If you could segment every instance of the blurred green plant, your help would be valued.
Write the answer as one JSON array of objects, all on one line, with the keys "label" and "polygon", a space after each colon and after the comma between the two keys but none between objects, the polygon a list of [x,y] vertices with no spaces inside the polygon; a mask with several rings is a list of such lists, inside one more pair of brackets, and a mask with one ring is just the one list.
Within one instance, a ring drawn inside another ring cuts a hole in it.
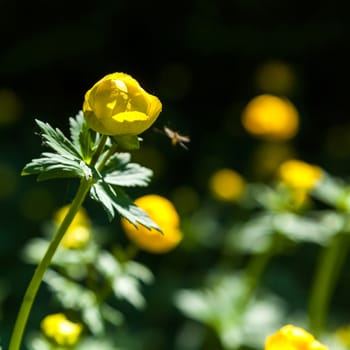
[{"label": "blurred green plant", "polygon": [[[249,349],[260,349],[267,335],[287,322],[295,322],[310,329],[314,335],[326,340],[326,344],[332,344],[332,349],[345,349],[341,342],[335,338],[326,322],[331,313],[329,305],[349,249],[349,207],[350,199],[349,184],[344,180],[335,178],[318,167],[299,161],[289,160],[280,165],[278,176],[273,184],[257,183],[246,183],[244,194],[234,205],[242,219],[238,220],[233,215],[234,211],[229,211],[228,217],[207,208],[201,208],[187,223],[189,233],[206,247],[210,247],[206,240],[212,240],[216,250],[222,252],[217,264],[211,269],[204,281],[204,287],[180,290],[175,294],[175,303],[184,315],[214,330],[224,350]],[[265,271],[277,256],[287,254],[294,254],[302,244],[315,244],[320,246],[320,256],[309,293],[309,311],[298,312],[298,316],[289,314],[288,302],[277,296],[261,283]],[[201,232],[204,227],[213,234]],[[206,221],[202,226],[198,225],[198,220]],[[224,223],[221,228],[219,222]]]}]

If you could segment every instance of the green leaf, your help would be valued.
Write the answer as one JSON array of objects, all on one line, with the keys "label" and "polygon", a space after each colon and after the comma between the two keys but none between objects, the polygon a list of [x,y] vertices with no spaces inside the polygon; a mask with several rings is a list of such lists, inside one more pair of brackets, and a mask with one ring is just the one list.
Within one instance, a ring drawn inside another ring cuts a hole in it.
[{"label": "green leaf", "polygon": [[72,142],[77,150],[79,150],[82,159],[86,161],[90,161],[93,152],[98,141],[98,138],[96,133],[88,127],[85,121],[84,116],[82,111],[80,111],[75,118],[70,118],[69,123],[70,121],[70,131]]},{"label": "green leaf", "polygon": [[70,117],[69,119],[70,129],[70,133],[72,141],[72,142],[77,149],[81,148],[80,147],[80,143],[79,141],[81,132],[85,123],[84,117],[82,111],[78,111],[80,112],[74,117],[76,118]]},{"label": "green leaf", "polygon": [[129,163],[130,159],[130,154],[126,153],[118,153],[112,156],[107,164],[104,171],[102,172],[105,182],[114,185],[127,187],[142,186],[147,186],[149,183],[153,174],[151,170],[141,166],[135,163]]},{"label": "green leaf", "polygon": [[108,217],[109,221],[112,221],[115,215],[115,212],[113,204],[111,199],[108,193],[105,189],[101,180],[93,185],[90,191],[90,198],[91,198],[101,204],[101,205],[105,211]]},{"label": "green leaf", "polygon": [[135,226],[139,223],[149,229],[153,228],[160,231],[160,229],[150,218],[147,213],[140,208],[133,204],[132,200],[127,196],[125,192],[120,189],[116,189],[101,179],[92,186],[90,193],[90,197],[101,204],[105,210],[110,220],[114,219],[115,214],[115,210],[117,212]]},{"label": "green leaf", "polygon": [[52,291],[55,292],[55,296],[64,307],[81,311],[83,320],[93,334],[102,334],[104,331],[104,324],[100,309],[96,299],[96,294],[79,284],[68,279],[51,269],[48,269],[45,275],[44,280]]},{"label": "green leaf", "polygon": [[79,152],[71,141],[67,138],[65,136],[59,129],[55,129],[51,127],[48,123],[45,123],[39,120],[35,120],[42,132],[41,135],[46,145],[51,148],[59,154],[67,158],[74,159],[81,159]]},{"label": "green leaf", "polygon": [[42,153],[40,158],[34,159],[24,167],[22,171],[22,175],[33,175],[38,174],[38,181],[48,180],[54,178],[71,178],[78,177],[87,176],[86,171],[81,165],[81,161],[77,159],[67,156],[49,152]]}]

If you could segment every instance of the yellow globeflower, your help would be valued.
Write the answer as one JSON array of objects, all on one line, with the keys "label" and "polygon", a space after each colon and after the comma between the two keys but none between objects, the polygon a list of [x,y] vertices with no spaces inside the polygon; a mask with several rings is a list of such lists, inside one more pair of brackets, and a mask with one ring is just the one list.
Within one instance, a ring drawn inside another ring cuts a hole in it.
[{"label": "yellow globeflower", "polygon": [[69,321],[64,314],[60,313],[48,315],[44,318],[41,323],[41,327],[42,331],[46,337],[52,341],[57,345],[62,346],[72,346],[76,345],[78,341],[82,331],[82,326],[81,324]]},{"label": "yellow globeflower", "polygon": [[146,195],[135,200],[135,204],[146,212],[147,212],[151,219],[161,228],[162,232],[153,229],[150,230],[139,224],[137,228],[124,218],[121,222],[124,230],[127,235],[137,246],[146,251],[154,253],[165,253],[176,247],[182,239],[182,234],[179,228],[180,220],[177,211],[171,202],[165,198],[158,195]]},{"label": "yellow globeflower", "polygon": [[311,190],[322,177],[322,170],[317,166],[311,165],[307,163],[297,160],[293,160],[286,161],[280,165],[278,173],[280,179],[282,183],[291,188],[296,189],[307,191]]},{"label": "yellow globeflower", "polygon": [[[84,209],[81,207],[70,225],[67,230],[61,242],[62,246],[68,249],[79,249],[85,247],[89,242],[91,238],[91,224],[89,219]],[[69,209],[69,204],[57,211],[54,217],[54,222],[58,225],[62,222]]]},{"label": "yellow globeflower", "polygon": [[86,93],[83,108],[84,116],[90,128],[105,135],[138,135],[150,127],[157,118],[162,108],[161,103],[157,97],[150,94],[145,91],[134,78],[127,74],[123,73],[112,73],[104,77],[100,80]]},{"label": "yellow globeflower", "polygon": [[314,338],[314,336],[309,333],[302,328],[291,325],[286,325],[279,330],[275,333],[267,337],[265,343],[265,350],[328,350],[328,347],[322,344]]},{"label": "yellow globeflower", "polygon": [[336,336],[343,345],[347,347],[350,347],[350,325],[346,325],[336,330]]},{"label": "yellow globeflower", "polygon": [[231,169],[224,168],[217,171],[210,177],[209,182],[209,187],[214,197],[220,200],[229,202],[233,202],[239,199],[244,192],[245,184],[244,180],[238,173]]},{"label": "yellow globeflower", "polygon": [[289,100],[267,94],[263,94],[252,99],[245,108],[242,114],[242,122],[245,129],[253,135],[268,140],[286,140],[294,137],[298,130],[299,118],[298,112],[294,106]]}]

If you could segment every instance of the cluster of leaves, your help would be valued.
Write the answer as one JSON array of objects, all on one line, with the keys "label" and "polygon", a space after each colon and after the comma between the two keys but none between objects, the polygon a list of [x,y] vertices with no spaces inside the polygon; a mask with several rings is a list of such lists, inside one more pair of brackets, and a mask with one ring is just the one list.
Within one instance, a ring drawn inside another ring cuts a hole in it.
[{"label": "cluster of leaves", "polygon": [[[141,291],[142,285],[152,283],[154,278],[152,272],[145,266],[132,260],[123,260],[115,254],[102,247],[96,240],[92,240],[87,246],[81,249],[67,249],[60,246],[56,252],[50,268],[45,274],[44,281],[52,292],[56,302],[64,310],[83,322],[87,329],[85,333],[90,334],[90,337],[84,337],[83,341],[78,345],[77,349],[85,349],[89,347],[92,340],[100,339],[102,344],[107,343],[98,347],[104,350],[111,350],[120,345],[120,338],[108,340],[109,326],[121,328],[124,323],[124,316],[118,308],[117,301],[125,301],[138,309],[144,309],[146,302]],[[37,264],[44,254],[50,241],[50,238],[35,238],[26,245],[23,255],[27,263]],[[39,333],[31,338],[30,343],[33,349],[50,349],[51,344],[44,339]]]},{"label": "cluster of leaves", "polygon": [[[309,195],[307,205],[296,208],[293,204],[293,193],[287,189],[276,184],[270,185],[259,183],[247,184],[246,193],[237,206],[241,220],[237,220],[233,211],[229,211],[229,217],[221,220],[215,219],[215,213],[207,208],[202,208],[186,223],[193,236],[197,235],[198,243],[209,247],[207,240],[222,232],[221,238],[213,238],[215,250],[220,249],[222,254],[218,265],[214,266],[205,278],[202,286],[196,288],[180,290],[176,293],[175,301],[178,308],[184,315],[214,330],[224,349],[237,349],[241,348],[260,349],[267,334],[271,334],[285,323],[294,322],[307,328],[307,316],[298,310],[298,316],[289,313],[288,303],[272,291],[260,284],[262,276],[274,256],[297,251],[301,244],[317,244],[324,250],[331,245],[333,240],[340,235],[346,236],[350,234],[349,218],[350,206],[350,185],[345,181],[334,177],[324,172],[323,178]],[[327,342],[333,344],[332,349],[345,349],[333,339]],[[216,234],[203,236],[203,226]],[[204,225],[199,225],[198,218],[201,222],[205,221]],[[219,222],[223,222],[221,228]]]},{"label": "cluster of leaves", "polygon": [[[146,302],[141,292],[142,285],[151,283],[154,279],[151,271],[141,264],[131,260],[118,257],[118,254],[103,248],[101,243],[92,240],[87,246],[80,249],[69,249],[59,246],[54,256],[50,269],[46,272],[44,280],[56,299],[61,308],[83,322],[90,337],[86,337],[77,345],[76,349],[96,348],[96,340],[100,350],[117,349],[119,345],[128,348],[129,346],[108,338],[108,328],[123,325],[124,316],[112,301],[123,300],[137,308],[143,308]],[[81,111],[75,118],[70,118],[70,140],[60,131],[41,121],[36,120],[43,142],[51,151],[45,152],[25,166],[22,175],[37,175],[38,181],[61,178],[77,178],[88,184],[89,196],[103,207],[110,221],[115,217],[116,213],[130,221],[133,225],[140,224],[149,228],[159,229],[144,211],[135,205],[123,188],[139,186],[147,186],[152,176],[152,171],[135,163],[132,163],[130,154],[126,152],[117,152],[119,146],[113,138],[100,135],[87,127]],[[27,262],[35,264],[40,262],[50,244],[51,234],[46,238],[36,238],[29,242],[24,251],[24,256]],[[37,333],[29,341],[29,347],[38,350],[49,350],[53,345]]]},{"label": "cluster of leaves", "polygon": [[82,111],[74,118],[70,118],[70,140],[59,129],[55,129],[48,124],[38,120],[36,122],[40,129],[43,142],[47,147],[51,148],[52,152],[43,152],[39,158],[33,160],[24,167],[21,175],[37,175],[38,181],[56,178],[84,178],[91,182],[90,197],[101,205],[107,214],[110,221],[118,213],[134,224],[139,223],[149,228],[159,228],[156,224],[149,219],[148,215],[134,204],[122,187],[146,186],[151,179],[152,171],[135,163],[130,163],[130,153],[117,153],[115,144],[112,138],[108,138],[104,150],[100,152],[99,147],[104,137],[88,128],[85,122]]}]

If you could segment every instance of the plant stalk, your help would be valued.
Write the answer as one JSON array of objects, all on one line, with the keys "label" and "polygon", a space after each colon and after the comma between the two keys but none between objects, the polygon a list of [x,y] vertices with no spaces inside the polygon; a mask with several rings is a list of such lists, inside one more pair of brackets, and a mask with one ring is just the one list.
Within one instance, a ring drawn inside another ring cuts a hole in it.
[{"label": "plant stalk", "polygon": [[319,336],[323,330],[331,298],[333,293],[349,248],[348,237],[344,234],[340,233],[335,236],[327,247],[324,247],[322,252],[321,252],[311,291],[309,303],[309,325],[311,330],[315,336]]},{"label": "plant stalk", "polygon": [[44,275],[51,262],[54,254],[61,240],[82,204],[91,187],[91,181],[82,178],[79,188],[67,214],[61,224],[58,228],[43,258],[37,267],[25,293],[17,318],[10,342],[9,350],[19,350],[22,341],[23,335],[31,309]]},{"label": "plant stalk", "polygon": [[[27,288],[19,311],[17,317],[10,341],[9,350],[20,350],[24,332],[26,327],[32,306],[42,281],[45,273],[48,268],[57,249],[63,237],[70,225],[79,209],[80,209],[93,184],[93,179],[81,178],[80,184],[76,194],[65,217],[60,225],[57,229],[50,243],[44,256],[36,268],[32,278]],[[95,166],[106,144],[107,136],[103,135],[102,136],[89,166]]]}]

